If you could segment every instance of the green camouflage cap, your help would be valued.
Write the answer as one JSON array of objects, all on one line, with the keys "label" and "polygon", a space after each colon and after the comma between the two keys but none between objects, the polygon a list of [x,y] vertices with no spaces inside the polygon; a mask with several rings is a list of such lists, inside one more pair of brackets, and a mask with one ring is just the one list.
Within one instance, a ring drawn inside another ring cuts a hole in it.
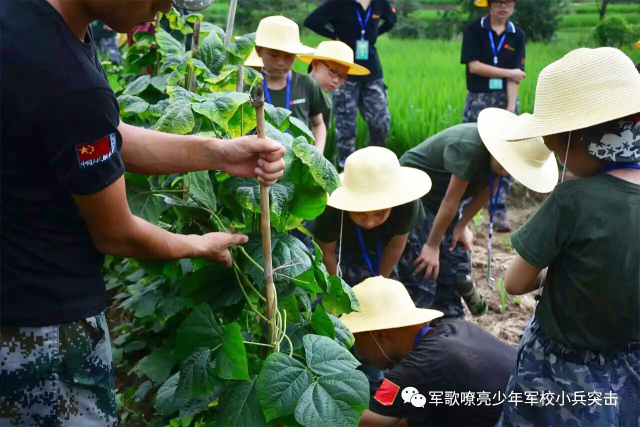
[{"label": "green camouflage cap", "polygon": [[211,5],[215,0],[174,0],[174,4],[178,7],[186,9],[192,11],[196,11],[204,9]]}]

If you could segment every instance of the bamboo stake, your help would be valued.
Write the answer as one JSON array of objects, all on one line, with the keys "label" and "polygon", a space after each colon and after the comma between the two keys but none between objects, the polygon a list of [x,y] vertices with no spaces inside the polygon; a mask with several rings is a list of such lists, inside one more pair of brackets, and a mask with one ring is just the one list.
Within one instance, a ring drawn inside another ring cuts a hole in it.
[{"label": "bamboo stake", "polygon": [[[157,54],[156,61],[156,76],[160,76],[161,60],[161,56],[160,52],[156,48],[156,56]],[[157,33],[160,27],[160,13],[159,11],[156,15],[155,26],[155,32]]]},{"label": "bamboo stake", "polygon": [[[262,184],[260,185],[261,201],[261,226],[263,249],[265,290],[267,303],[267,317],[269,324],[269,343],[273,346],[269,351],[278,353],[279,349],[277,329],[274,315],[275,313],[275,287],[273,279],[272,252],[271,243],[270,217],[269,196],[269,187]],[[264,96],[264,87],[260,84],[255,87],[254,97],[252,99],[252,106],[256,109],[257,129],[257,134],[258,138],[265,139]]]},{"label": "bamboo stake", "polygon": [[[191,47],[192,57],[194,57],[197,55],[199,46],[199,38],[200,26],[201,22],[198,18],[194,24],[194,28]],[[196,92],[197,84],[197,78],[194,71],[193,67],[190,67],[189,81],[188,86],[188,90],[194,93]]]}]

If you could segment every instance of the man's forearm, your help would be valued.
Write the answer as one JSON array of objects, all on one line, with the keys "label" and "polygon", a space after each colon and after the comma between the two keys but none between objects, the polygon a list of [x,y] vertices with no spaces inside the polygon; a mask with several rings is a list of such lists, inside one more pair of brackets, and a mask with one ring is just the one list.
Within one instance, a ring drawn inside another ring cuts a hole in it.
[{"label": "man's forearm", "polygon": [[507,110],[511,111],[515,113],[516,104],[517,100],[519,84],[511,80],[507,80],[507,86],[506,90],[507,96]]},{"label": "man's forearm", "polygon": [[202,170],[220,170],[220,159],[216,159],[215,152],[225,142],[217,139],[192,136],[174,135],[136,127],[121,122],[118,128],[123,138],[122,157],[127,171],[138,174],[153,175],[161,175],[173,173],[184,173]]},{"label": "man's forearm", "polygon": [[429,246],[435,249],[439,248],[441,242],[444,234],[456,215],[458,206],[454,203],[450,202],[445,199],[441,204],[436,215],[433,226],[426,243]]},{"label": "man's forearm", "polygon": [[481,209],[483,209],[489,201],[489,187],[487,187],[475,195],[466,207],[461,217],[456,226],[463,227],[469,224],[469,223]]}]

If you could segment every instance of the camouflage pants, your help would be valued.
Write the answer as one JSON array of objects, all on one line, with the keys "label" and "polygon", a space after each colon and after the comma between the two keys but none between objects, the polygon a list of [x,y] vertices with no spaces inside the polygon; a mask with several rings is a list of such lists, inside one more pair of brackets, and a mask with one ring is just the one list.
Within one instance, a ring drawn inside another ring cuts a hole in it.
[{"label": "camouflage pants", "polygon": [[424,205],[426,217],[424,222],[416,227],[410,232],[404,252],[397,266],[399,279],[407,289],[417,307],[435,309],[443,312],[446,317],[464,318],[464,310],[462,304],[461,297],[456,288],[456,275],[461,274],[470,274],[471,270],[470,259],[470,254],[460,242],[453,251],[448,250],[453,238],[453,230],[458,219],[454,219],[444,234],[440,247],[439,262],[439,273],[437,281],[430,280],[424,281],[424,271],[418,276],[413,275],[414,270],[413,263],[419,256],[433,226],[436,214],[430,208]]},{"label": "camouflage pants", "polygon": [[[606,354],[577,349],[570,349],[554,341],[547,339],[534,315],[529,322],[519,345],[516,366],[507,386],[503,412],[497,426],[572,426],[581,427],[620,426],[637,427],[640,423],[640,342],[631,343],[621,349]],[[528,404],[527,395],[531,396]]]},{"label": "camouflage pants", "polygon": [[391,118],[389,113],[387,89],[382,78],[368,82],[357,82],[347,81],[337,90],[333,94],[333,111],[335,122],[336,143],[338,148],[338,167],[343,169],[346,158],[355,151],[356,143],[358,108],[369,129],[369,146],[385,146]]},{"label": "camouflage pants", "polygon": [[[463,123],[473,123],[477,122],[478,116],[483,109],[492,107],[497,108],[506,109],[508,104],[506,92],[496,91],[497,92],[477,93],[468,93],[465,102],[463,116]],[[499,216],[506,216],[506,202],[511,186],[511,182],[510,178],[505,178],[501,187],[497,201],[496,210],[495,214]],[[519,97],[516,101],[516,114],[519,114]]]},{"label": "camouflage pants", "polygon": [[24,327],[2,326],[0,333],[0,426],[18,425],[23,426],[113,426],[117,424],[117,408],[115,396],[115,385],[110,341],[105,315],[101,314],[72,323],[45,327]]}]

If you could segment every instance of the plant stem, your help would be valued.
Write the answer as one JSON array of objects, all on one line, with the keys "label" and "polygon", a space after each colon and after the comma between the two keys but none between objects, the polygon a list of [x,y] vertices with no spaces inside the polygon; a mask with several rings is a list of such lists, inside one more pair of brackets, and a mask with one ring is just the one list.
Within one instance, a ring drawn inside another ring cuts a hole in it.
[{"label": "plant stem", "polygon": [[264,268],[259,264],[250,256],[248,254],[243,247],[240,246],[238,247],[241,253],[253,264],[262,272],[264,272]]},{"label": "plant stem", "polygon": [[269,344],[259,343],[248,341],[243,341],[244,344],[260,346],[267,347],[273,347],[273,346]]},{"label": "plant stem", "polygon": [[239,286],[247,302],[247,303],[252,311],[264,320],[268,322],[268,319],[264,316],[254,307],[249,298],[249,297],[243,287],[240,278],[236,269],[234,269],[234,272],[236,276],[238,282],[238,286]]},{"label": "plant stem", "polygon": [[266,298],[252,285],[250,280],[245,274],[239,267],[234,260],[233,263],[234,269],[236,273],[236,275],[242,276],[245,282],[245,284],[249,286],[253,292],[255,292],[261,300],[266,301]]},{"label": "plant stem", "polygon": [[287,341],[290,347],[289,356],[289,357],[293,357],[293,346],[292,342],[289,337],[288,337],[285,332],[284,337]]}]

